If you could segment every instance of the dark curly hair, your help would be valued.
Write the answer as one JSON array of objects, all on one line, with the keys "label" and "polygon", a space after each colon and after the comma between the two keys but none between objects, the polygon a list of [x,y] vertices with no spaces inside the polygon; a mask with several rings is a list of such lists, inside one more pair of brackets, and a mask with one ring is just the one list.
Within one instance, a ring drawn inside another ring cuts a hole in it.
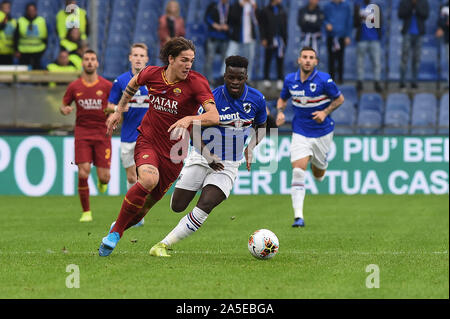
[{"label": "dark curly hair", "polygon": [[195,47],[194,43],[190,40],[186,39],[183,37],[175,37],[170,40],[161,48],[159,56],[160,60],[166,65],[170,64],[169,63],[169,56],[176,58],[182,51],[191,50],[195,52]]}]

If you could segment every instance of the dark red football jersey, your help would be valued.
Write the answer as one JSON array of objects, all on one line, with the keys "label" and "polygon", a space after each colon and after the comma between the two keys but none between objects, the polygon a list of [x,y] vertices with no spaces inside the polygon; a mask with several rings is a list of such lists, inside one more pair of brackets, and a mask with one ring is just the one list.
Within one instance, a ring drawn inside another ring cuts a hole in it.
[{"label": "dark red football jersey", "polygon": [[76,106],[76,115],[75,138],[80,139],[108,139],[112,137],[106,135],[106,121],[107,117],[103,110],[108,106],[108,98],[112,85],[112,83],[100,76],[98,76],[98,80],[93,83],[86,83],[81,77],[69,84],[69,85],[63,98],[63,105],[69,105],[75,100]]},{"label": "dark red football jersey", "polygon": [[149,97],[149,108],[142,121],[138,129],[145,139],[150,142],[161,155],[170,159],[170,148],[179,141],[170,139],[170,132],[167,132],[170,126],[183,117],[196,115],[200,106],[210,102],[214,102],[214,97],[209,86],[208,82],[204,76],[197,72],[191,70],[185,80],[173,83],[169,83],[165,76],[165,67],[148,66],[140,72],[137,79],[138,86],[147,86]]}]

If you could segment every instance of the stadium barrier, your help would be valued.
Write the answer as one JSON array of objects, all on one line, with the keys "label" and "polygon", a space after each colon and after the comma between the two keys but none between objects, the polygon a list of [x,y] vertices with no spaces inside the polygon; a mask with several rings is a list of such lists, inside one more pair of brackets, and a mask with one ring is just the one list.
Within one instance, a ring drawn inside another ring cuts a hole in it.
[{"label": "stadium barrier", "polygon": [[[445,136],[418,137],[376,136],[367,137],[357,136],[336,136],[329,155],[329,165],[324,182],[316,182],[307,170],[305,186],[308,193],[317,194],[449,194],[449,138]],[[0,194],[36,196],[53,195],[77,195],[77,166],[73,164],[74,158],[74,137],[46,136],[35,136],[0,136]],[[241,165],[233,190],[233,194],[290,194],[291,175],[290,154],[290,137],[273,135],[264,139],[255,151],[251,172],[246,171],[245,165]],[[126,194],[126,176],[119,159],[120,138],[112,137],[111,177],[107,194],[112,195]],[[91,195],[97,195],[95,170],[93,170],[88,182]]]}]

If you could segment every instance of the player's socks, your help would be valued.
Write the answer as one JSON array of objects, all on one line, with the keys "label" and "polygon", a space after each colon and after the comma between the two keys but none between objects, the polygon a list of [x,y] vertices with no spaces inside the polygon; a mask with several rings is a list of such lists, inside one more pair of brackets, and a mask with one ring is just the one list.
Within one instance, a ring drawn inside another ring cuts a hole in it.
[{"label": "player's socks", "polygon": [[142,208],[145,202],[146,196],[150,193],[138,182],[128,191],[124,199],[119,215],[113,228],[110,232],[117,232],[121,237],[128,224],[135,218]]},{"label": "player's socks", "polygon": [[78,192],[83,212],[87,212],[90,211],[89,191],[88,180],[87,178],[80,178],[79,176],[78,181]]},{"label": "player's socks", "polygon": [[300,168],[294,168],[293,173],[291,189],[291,193],[292,203],[294,211],[294,218],[303,218],[303,206],[305,195],[305,186],[304,188],[305,180],[305,171]]},{"label": "player's socks", "polygon": [[189,236],[199,229],[209,215],[197,207],[195,207],[192,211],[183,217],[178,224],[161,242],[162,243],[168,246],[170,246]]},{"label": "player's socks", "polygon": [[106,193],[108,185],[107,183],[105,184],[101,183],[99,179],[97,182],[97,187],[99,192],[103,194]]}]

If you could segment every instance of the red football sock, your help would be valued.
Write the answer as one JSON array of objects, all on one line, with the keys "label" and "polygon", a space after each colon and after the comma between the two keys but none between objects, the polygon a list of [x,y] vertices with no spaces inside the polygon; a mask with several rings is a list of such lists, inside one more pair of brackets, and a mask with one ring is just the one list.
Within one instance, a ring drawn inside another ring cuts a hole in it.
[{"label": "red football sock", "polygon": [[118,232],[121,237],[128,224],[135,218],[136,218],[144,205],[146,198],[146,196],[150,193],[138,182],[130,188],[125,196],[119,215],[113,228],[110,232]]},{"label": "red football sock", "polygon": [[86,178],[80,178],[79,176],[78,181],[78,192],[83,212],[85,212],[90,211],[89,192],[88,179]]},{"label": "red football sock", "polygon": [[125,229],[126,230],[131,227],[138,223],[142,218],[144,218],[148,211],[148,209],[144,207],[138,213],[127,225]]}]

